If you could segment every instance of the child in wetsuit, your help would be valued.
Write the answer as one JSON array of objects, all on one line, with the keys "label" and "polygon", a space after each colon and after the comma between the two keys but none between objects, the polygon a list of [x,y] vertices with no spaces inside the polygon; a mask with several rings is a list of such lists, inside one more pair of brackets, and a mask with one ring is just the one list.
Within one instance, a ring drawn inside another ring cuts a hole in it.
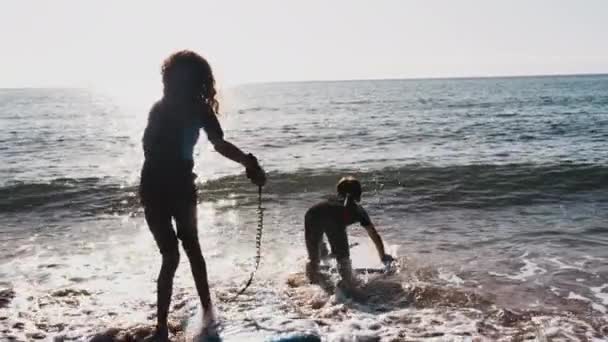
[{"label": "child in wetsuit", "polygon": [[337,195],[313,206],[305,213],[305,236],[308,259],[306,267],[306,274],[310,281],[314,283],[318,281],[320,259],[328,253],[323,240],[323,235],[327,236],[333,256],[337,259],[338,271],[342,279],[342,283],[348,288],[353,286],[353,279],[348,240],[346,228],[357,221],[364,227],[376,247],[380,260],[385,264],[394,261],[393,257],[385,253],[383,242],[366,212],[360,205],[362,191],[360,182],[352,176],[341,178],[337,185]]},{"label": "child in wetsuit", "polygon": [[[204,327],[214,327],[214,317],[207,276],[206,264],[199,244],[197,224],[197,191],[195,182],[193,150],[202,128],[215,150],[225,157],[241,164],[246,168],[248,177],[258,186],[264,185],[266,180],[264,172],[253,155],[245,153],[226,140],[217,117],[219,111],[216,96],[215,82],[211,68],[205,59],[192,51],[180,51],[170,56],[164,63],[162,69],[164,92],[162,99],[156,102],[150,111],[143,139],[143,146],[145,159],[141,173],[140,194],[144,208],[145,218],[162,256],[162,264],[157,283],[157,332],[149,339],[157,341],[168,341],[167,318],[171,300],[173,280],[180,258],[178,240],[180,240],[189,260],[192,273],[203,310]],[[175,230],[172,223],[174,219]]]}]

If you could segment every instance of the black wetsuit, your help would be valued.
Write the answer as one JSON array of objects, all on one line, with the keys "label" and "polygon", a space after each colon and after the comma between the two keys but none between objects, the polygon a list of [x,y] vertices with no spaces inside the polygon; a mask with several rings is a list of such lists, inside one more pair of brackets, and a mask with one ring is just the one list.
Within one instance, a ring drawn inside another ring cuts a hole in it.
[{"label": "black wetsuit", "polygon": [[308,210],[305,215],[305,233],[306,245],[310,262],[314,263],[318,263],[320,259],[319,248],[324,234],[326,234],[333,254],[338,260],[350,257],[348,239],[346,231],[347,226],[357,222],[359,222],[363,227],[371,225],[371,221],[365,210],[358,204],[354,201],[349,201],[345,207],[344,202],[344,198],[334,196],[315,205]]},{"label": "black wetsuit", "polygon": [[[190,246],[198,246],[195,215],[197,196],[195,181],[196,176],[193,172],[193,149],[199,137],[199,131],[202,127],[211,142],[223,140],[223,132],[216,116],[203,105],[195,102],[191,103],[174,102],[164,99],[155,104],[150,112],[143,139],[143,144],[145,159],[141,172],[140,195],[144,206],[146,219],[161,252],[174,254],[178,253],[177,237],[182,240],[186,249]],[[171,221],[172,217],[176,221],[177,235],[172,228]]]}]

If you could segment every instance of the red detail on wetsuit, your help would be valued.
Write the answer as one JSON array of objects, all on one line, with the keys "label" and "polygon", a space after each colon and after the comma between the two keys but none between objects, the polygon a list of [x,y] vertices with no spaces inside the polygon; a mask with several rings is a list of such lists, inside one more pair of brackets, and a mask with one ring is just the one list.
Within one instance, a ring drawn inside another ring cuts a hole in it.
[{"label": "red detail on wetsuit", "polygon": [[347,224],[351,221],[350,220],[351,217],[349,211],[345,208],[343,213],[343,217],[346,225]]}]

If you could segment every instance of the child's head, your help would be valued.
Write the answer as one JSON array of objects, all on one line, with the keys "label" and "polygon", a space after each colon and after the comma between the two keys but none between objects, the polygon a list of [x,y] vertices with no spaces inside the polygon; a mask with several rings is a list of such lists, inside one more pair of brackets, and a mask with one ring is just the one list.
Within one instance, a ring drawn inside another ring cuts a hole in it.
[{"label": "child's head", "polygon": [[193,99],[199,99],[208,105],[214,113],[218,113],[219,107],[216,97],[215,80],[210,65],[203,57],[192,51],[184,50],[171,54],[164,62],[162,68],[162,77],[165,97],[183,97]]},{"label": "child's head", "polygon": [[358,202],[361,200],[362,188],[360,183],[355,177],[351,176],[346,176],[341,179],[338,183],[336,188],[339,195],[343,197],[347,197],[348,196]]}]

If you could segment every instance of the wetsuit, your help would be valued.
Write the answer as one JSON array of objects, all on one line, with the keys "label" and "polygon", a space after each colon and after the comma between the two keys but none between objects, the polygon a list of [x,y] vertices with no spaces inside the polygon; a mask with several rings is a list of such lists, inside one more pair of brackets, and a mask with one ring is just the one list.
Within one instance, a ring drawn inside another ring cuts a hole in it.
[{"label": "wetsuit", "polygon": [[[305,215],[305,236],[306,244],[309,260],[308,272],[317,270],[320,259],[320,249],[324,233],[327,237],[332,251],[338,262],[338,266],[343,265],[350,268],[350,256],[348,239],[346,231],[347,226],[352,224],[358,222],[365,227],[371,225],[371,221],[365,210],[356,202],[352,200],[347,201],[346,206],[344,198],[336,196],[315,205],[308,210]],[[350,273],[350,269],[345,271]]]},{"label": "wetsuit", "polygon": [[[143,136],[143,146],[145,158],[141,173],[140,194],[145,211],[145,215],[161,253],[177,253],[177,237],[182,240],[186,249],[191,245],[198,245],[196,225],[190,224],[192,212],[197,200],[195,181],[196,176],[193,172],[193,149],[199,137],[199,129],[204,129],[210,141],[222,141],[223,132],[216,116],[205,106],[194,101],[188,104],[178,101],[173,102],[165,99],[155,103],[149,114],[148,123]],[[177,236],[170,225],[173,217],[177,224]]]}]

